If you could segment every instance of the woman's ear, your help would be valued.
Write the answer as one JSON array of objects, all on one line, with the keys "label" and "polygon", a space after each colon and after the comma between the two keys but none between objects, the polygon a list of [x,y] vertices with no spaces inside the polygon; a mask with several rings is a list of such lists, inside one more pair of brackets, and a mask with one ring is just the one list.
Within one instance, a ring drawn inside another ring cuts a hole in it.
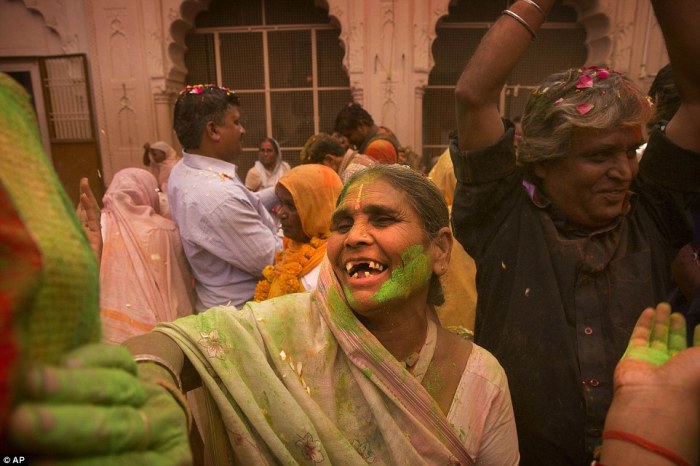
[{"label": "woman's ear", "polygon": [[438,232],[436,236],[431,241],[431,251],[433,258],[433,272],[439,276],[443,275],[447,270],[451,255],[453,238],[451,229],[448,227],[443,227]]}]

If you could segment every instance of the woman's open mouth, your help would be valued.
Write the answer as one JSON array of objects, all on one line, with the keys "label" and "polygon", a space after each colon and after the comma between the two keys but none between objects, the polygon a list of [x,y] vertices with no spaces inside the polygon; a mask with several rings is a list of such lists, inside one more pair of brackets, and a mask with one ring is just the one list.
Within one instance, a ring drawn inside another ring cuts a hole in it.
[{"label": "woman's open mouth", "polygon": [[370,260],[359,260],[357,261],[350,261],[345,264],[346,271],[351,278],[356,279],[360,279],[378,275],[384,272],[387,268],[387,266],[379,262]]}]

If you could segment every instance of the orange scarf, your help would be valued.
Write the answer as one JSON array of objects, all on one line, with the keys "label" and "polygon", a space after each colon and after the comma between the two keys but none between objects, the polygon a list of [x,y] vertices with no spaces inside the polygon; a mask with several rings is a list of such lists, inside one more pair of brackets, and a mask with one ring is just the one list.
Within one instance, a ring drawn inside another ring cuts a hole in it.
[{"label": "orange scarf", "polygon": [[342,182],[336,172],[321,164],[309,164],[295,167],[284,175],[279,181],[291,194],[301,221],[303,231],[311,240],[307,243],[298,243],[286,237],[283,242],[283,250],[275,255],[275,265],[267,266],[263,271],[264,279],[258,282],[253,299],[258,302],[277,296],[304,291],[300,279],[320,264],[326,252],[326,239],[330,234],[330,220],[338,196],[342,187]]}]

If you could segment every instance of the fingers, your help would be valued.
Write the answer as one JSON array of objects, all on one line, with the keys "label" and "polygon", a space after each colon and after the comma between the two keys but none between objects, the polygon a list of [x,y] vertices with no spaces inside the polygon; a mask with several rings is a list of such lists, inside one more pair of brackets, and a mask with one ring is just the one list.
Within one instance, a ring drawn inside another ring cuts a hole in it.
[{"label": "fingers", "polygon": [[25,393],[28,400],[39,400],[43,403],[68,404],[126,405],[139,406],[145,403],[147,397],[142,383],[133,375],[122,370],[107,368],[64,368],[47,367],[30,371],[26,379]]},{"label": "fingers", "polygon": [[62,359],[63,363],[68,367],[78,368],[83,367],[96,367],[122,369],[134,375],[138,374],[135,362],[130,352],[124,346],[101,343],[95,343],[81,346],[65,355]]},{"label": "fingers", "polygon": [[89,226],[92,231],[96,231],[99,230],[100,218],[100,210],[96,199],[91,189],[87,178],[81,178],[80,183],[80,209],[85,212],[80,214],[85,216]]},{"label": "fingers", "polygon": [[635,347],[645,347],[649,344],[651,333],[652,323],[654,322],[655,310],[652,308],[646,308],[640,316],[632,332],[628,348]]},{"label": "fingers", "polygon": [[655,318],[650,339],[650,346],[654,349],[664,352],[668,350],[669,330],[669,320],[671,312],[670,304],[666,303],[659,303],[656,308]]},{"label": "fingers", "polygon": [[[41,404],[26,402],[17,407],[11,415],[9,432],[15,445],[21,450],[30,451],[38,457],[45,456],[54,459],[77,457],[86,458],[120,454],[130,452],[143,452],[147,450],[162,453],[171,459],[160,464],[178,464],[183,458],[188,459],[190,454],[188,441],[187,418],[182,408],[170,394],[157,384],[147,383],[142,385],[147,395],[146,401],[140,406],[102,406],[86,404],[47,404],[44,399]],[[99,462],[93,463],[88,462],[79,464],[108,464]],[[158,461],[137,464],[159,464]]]},{"label": "fingers", "polygon": [[643,311],[634,328],[624,357],[645,361],[656,366],[664,364],[672,356],[686,348],[685,321],[682,315],[678,314],[671,315],[671,306],[666,303],[660,303],[654,308],[648,308]]},{"label": "fingers", "polygon": [[687,346],[687,342],[686,325],[685,320],[681,314],[675,313],[670,316],[670,327],[668,339],[668,351],[671,356],[673,356],[679,352],[685,350]]},{"label": "fingers", "polygon": [[115,453],[131,450],[143,450],[147,448],[152,434],[148,418],[139,409],[124,406],[110,407],[67,405],[37,405],[25,403],[14,411],[10,420],[10,433],[16,445],[21,449],[27,449],[39,455],[45,454],[53,457],[78,456],[90,456]]}]

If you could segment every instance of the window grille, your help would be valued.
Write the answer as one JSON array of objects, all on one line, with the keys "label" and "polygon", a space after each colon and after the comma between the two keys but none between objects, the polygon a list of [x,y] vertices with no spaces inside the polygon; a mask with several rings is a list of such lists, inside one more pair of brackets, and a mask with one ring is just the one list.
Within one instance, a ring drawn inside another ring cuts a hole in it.
[{"label": "window grille", "polygon": [[84,56],[63,56],[65,57],[47,58],[42,62],[45,70],[44,84],[49,100],[49,110],[48,114],[49,132],[53,141],[88,141],[93,139],[92,126]]},{"label": "window grille", "polygon": [[186,39],[187,51],[185,60],[188,71],[187,84],[214,83],[235,89],[241,100],[242,119],[246,132],[243,143],[245,150],[238,163],[242,178],[257,159],[259,143],[269,134],[278,140],[283,150],[283,158],[293,166],[299,163],[298,153],[309,136],[320,131],[332,132],[336,114],[352,98],[348,76],[342,66],[344,52],[339,42],[340,29],[331,23],[326,11],[314,5],[314,0],[254,0],[243,2],[231,2],[227,0],[213,0],[208,10],[196,18],[196,28]]}]

